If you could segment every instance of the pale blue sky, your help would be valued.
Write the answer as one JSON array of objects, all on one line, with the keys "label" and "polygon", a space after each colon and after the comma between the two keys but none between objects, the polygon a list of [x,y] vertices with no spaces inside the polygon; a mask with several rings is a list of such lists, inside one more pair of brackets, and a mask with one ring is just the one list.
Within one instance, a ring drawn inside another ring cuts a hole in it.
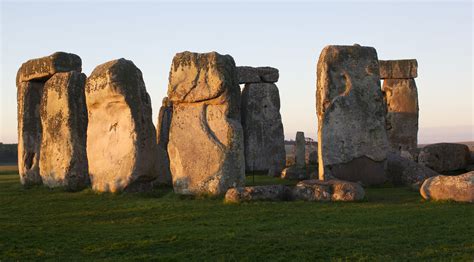
[{"label": "pale blue sky", "polygon": [[16,96],[15,77],[18,67],[26,60],[47,55],[60,50],[80,55],[83,62],[83,72],[89,75],[95,66],[107,61],[122,57],[131,60],[142,70],[147,89],[152,99],[154,125],[162,99],[166,94],[169,70],[173,54],[186,50],[198,52],[215,51],[233,56],[237,65],[272,66],[280,69],[280,79],[277,84],[280,90],[282,116],[286,138],[293,138],[299,129],[315,139],[317,130],[317,120],[315,111],[316,63],[323,47],[330,44],[349,45],[356,43],[377,48],[379,59],[417,58],[419,66],[419,76],[416,80],[419,92],[420,112],[419,142],[461,141],[474,140],[472,49],[472,19],[473,7],[471,1],[457,2],[334,2],[297,3],[291,2],[229,3],[207,2],[200,3],[130,2],[87,2],[65,3],[55,2],[19,3],[3,1],[1,5],[1,40],[0,141],[6,143],[17,142],[16,125]]}]

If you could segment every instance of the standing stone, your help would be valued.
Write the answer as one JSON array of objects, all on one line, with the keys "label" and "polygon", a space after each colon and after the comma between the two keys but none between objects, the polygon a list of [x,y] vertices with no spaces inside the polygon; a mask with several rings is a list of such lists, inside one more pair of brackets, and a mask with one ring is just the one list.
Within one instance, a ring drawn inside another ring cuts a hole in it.
[{"label": "standing stone", "polygon": [[295,159],[296,165],[298,168],[305,168],[306,164],[306,152],[305,139],[304,132],[302,132],[298,131],[296,135],[295,155]]},{"label": "standing stone", "polygon": [[42,182],[40,174],[40,157],[42,133],[40,114],[40,105],[43,92],[44,83],[52,76],[56,73],[74,71],[81,72],[82,61],[78,55],[61,52],[57,52],[49,56],[29,60],[21,65],[16,76],[18,111],[18,164],[21,183],[26,186],[41,184]]},{"label": "standing stone", "polygon": [[380,65],[380,72],[381,76],[384,80],[382,89],[386,106],[387,106],[386,125],[388,139],[391,151],[400,155],[408,156],[411,159],[415,159],[417,152],[418,116],[419,109],[418,102],[418,97],[416,84],[414,79],[417,75],[417,61],[414,59],[410,60],[397,60],[379,61]]},{"label": "standing stone", "polygon": [[171,176],[170,165],[169,157],[167,149],[169,141],[169,134],[172,117],[172,110],[173,112],[172,102],[166,96],[162,101],[162,105],[159,111],[157,129],[156,127],[157,136],[158,154],[157,152],[158,160],[158,171],[160,175],[157,182],[165,184],[171,184],[172,180]]},{"label": "standing stone", "polygon": [[41,104],[41,121],[43,130],[41,143],[40,162],[40,173],[43,183],[49,187],[55,187],[64,186],[67,190],[76,191],[82,189],[89,184],[88,165],[86,150],[87,114],[84,89],[86,77],[85,74],[74,71],[64,73],[55,73],[45,84]]},{"label": "standing stone", "polygon": [[245,163],[246,171],[267,171],[270,176],[279,176],[285,165],[286,157],[283,126],[280,113],[280,101],[278,89],[275,84],[265,83],[258,83],[256,84],[247,84],[242,92],[242,125],[244,133]]},{"label": "standing stone", "polygon": [[324,48],[319,58],[317,69],[317,95],[318,137],[319,176],[322,181],[328,173],[340,179],[352,181],[360,181],[366,184],[382,184],[386,179],[385,169],[388,144],[385,126],[385,111],[381,89],[377,54],[375,48],[355,46],[328,46]]},{"label": "standing stone", "polygon": [[187,52],[175,54],[172,64],[169,78],[168,97],[173,103],[173,116],[170,131],[168,148],[174,191],[180,194],[208,194],[215,195],[225,193],[229,187],[243,186],[245,179],[245,168],[243,134],[240,118],[240,94],[235,63],[232,57],[228,55],[221,55],[215,52],[202,54]]},{"label": "standing stone", "polygon": [[40,103],[44,85],[44,83],[40,82],[27,81],[29,82],[20,82],[17,87],[18,117],[18,166],[21,183],[25,186],[29,186],[41,184],[42,182],[39,172],[39,163],[41,143],[41,138],[42,130],[39,111],[40,107]]},{"label": "standing stone", "polygon": [[153,181],[157,178],[156,167],[156,133],[152,120],[151,102],[144,83],[141,71],[130,61],[122,58],[105,63],[96,67],[87,80],[86,87],[86,97],[89,120],[87,132],[87,153],[89,160],[89,169],[92,186],[94,190],[111,192],[122,191],[145,191],[151,189]]}]

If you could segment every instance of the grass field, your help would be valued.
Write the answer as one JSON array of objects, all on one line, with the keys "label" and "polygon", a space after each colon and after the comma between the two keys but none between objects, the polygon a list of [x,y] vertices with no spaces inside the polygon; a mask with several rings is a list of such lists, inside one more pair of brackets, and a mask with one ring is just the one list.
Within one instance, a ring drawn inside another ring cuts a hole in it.
[{"label": "grass field", "polygon": [[[372,188],[367,190],[367,200],[356,203],[259,202],[236,205],[223,204],[222,198],[212,198],[196,199],[177,196],[169,189],[161,189],[149,194],[98,194],[88,190],[76,193],[71,193],[39,187],[27,190],[21,187],[16,171],[3,169],[0,173],[0,261],[59,260],[77,261],[98,260],[120,261],[127,260],[199,260],[226,261],[245,260],[249,261],[354,260],[439,260],[474,261],[474,205],[447,202],[441,203],[424,202],[417,193],[406,188]],[[283,181],[257,175],[255,184],[268,184]],[[247,180],[252,183],[252,176]]]}]

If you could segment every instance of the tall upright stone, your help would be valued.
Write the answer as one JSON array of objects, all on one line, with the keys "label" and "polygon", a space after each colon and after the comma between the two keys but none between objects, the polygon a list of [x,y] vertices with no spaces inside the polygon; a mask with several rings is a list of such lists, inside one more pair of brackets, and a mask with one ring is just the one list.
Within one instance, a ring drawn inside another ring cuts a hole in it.
[{"label": "tall upright stone", "polygon": [[105,63],[96,67],[88,78],[86,84],[86,98],[89,120],[87,132],[87,152],[89,160],[89,168],[91,183],[94,190],[111,192],[122,191],[145,191],[150,190],[158,175],[156,171],[156,133],[152,119],[151,100],[146,90],[141,71],[135,66],[133,62],[122,58]]},{"label": "tall upright stone", "polygon": [[74,54],[62,52],[57,52],[48,56],[29,60],[21,65],[18,71],[16,79],[17,90],[18,114],[18,166],[21,183],[26,186],[41,184],[42,180],[40,174],[40,154],[41,148],[42,130],[40,114],[40,106],[43,93],[44,83],[56,73],[74,71],[81,72],[82,63],[80,57]]},{"label": "tall upright stone", "polygon": [[381,79],[384,79],[382,89],[387,108],[386,125],[388,139],[391,151],[406,156],[408,152],[413,160],[417,153],[418,116],[419,111],[417,87],[414,79],[417,75],[417,61],[414,59],[410,60],[395,60],[379,61],[380,65],[380,71]]},{"label": "tall upright stone", "polygon": [[225,193],[229,187],[243,186],[245,178],[245,169],[243,137],[243,132],[240,120],[240,93],[234,59],[228,55],[221,55],[215,52],[201,54],[188,52],[177,53],[173,60],[169,77],[168,98],[173,104],[173,113],[170,130],[168,148],[174,191],[180,194],[208,194],[215,195]]},{"label": "tall upright stone", "polygon": [[64,187],[68,190],[75,191],[82,189],[89,184],[88,167],[88,162],[86,150],[87,114],[84,89],[86,78],[85,74],[75,71],[71,71],[66,73],[55,73],[45,84],[41,104],[41,108],[40,112],[43,131],[42,135],[40,157],[40,173],[43,183],[50,187]]},{"label": "tall upright stone", "polygon": [[280,101],[278,87],[272,83],[253,83],[246,84],[242,92],[242,124],[244,132],[245,163],[246,171],[267,171],[270,176],[279,176],[285,166],[286,156],[284,142],[284,132],[280,112]]},{"label": "tall upright stone", "polygon": [[305,139],[304,132],[298,131],[296,135],[295,155],[295,163],[298,168],[305,168],[306,164],[306,154]]},{"label": "tall upright stone", "polygon": [[381,88],[378,62],[376,50],[371,47],[362,47],[358,45],[352,46],[327,46],[322,50],[317,67],[317,89],[316,102],[318,121],[318,140],[319,174],[320,179],[324,180],[326,175],[330,175],[344,180],[355,181],[360,181],[366,184],[378,184],[384,182],[387,178],[385,172],[388,144],[385,126],[385,110]]},{"label": "tall upright stone", "polygon": [[165,184],[171,184],[172,182],[169,157],[167,148],[169,141],[169,133],[171,124],[173,107],[172,106],[172,102],[166,96],[162,101],[162,105],[159,112],[158,119],[157,127],[156,129],[157,135],[158,155],[157,153],[159,169],[158,167],[158,171],[160,174],[159,178],[159,182]]}]

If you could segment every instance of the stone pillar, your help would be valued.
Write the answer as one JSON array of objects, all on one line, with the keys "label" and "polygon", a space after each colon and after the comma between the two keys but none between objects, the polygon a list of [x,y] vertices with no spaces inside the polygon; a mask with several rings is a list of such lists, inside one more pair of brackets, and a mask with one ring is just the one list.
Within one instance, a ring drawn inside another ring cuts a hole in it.
[{"label": "stone pillar", "polygon": [[301,168],[305,168],[306,164],[306,154],[305,139],[304,132],[298,131],[296,135],[295,155],[295,161],[296,167]]},{"label": "stone pillar", "polygon": [[323,181],[328,174],[340,179],[352,181],[360,181],[367,185],[383,183],[387,178],[385,172],[388,144],[385,126],[385,108],[381,91],[378,61],[376,50],[371,47],[362,47],[358,45],[352,46],[328,46],[323,49],[320,55],[317,67],[317,92],[316,101],[318,121],[318,136],[319,178]]},{"label": "stone pillar", "polygon": [[158,171],[160,175],[159,178],[159,182],[165,184],[171,184],[172,182],[169,157],[167,149],[169,141],[169,134],[172,117],[172,110],[173,112],[172,102],[166,96],[162,101],[162,105],[159,112],[158,118],[157,129],[156,127],[157,136],[158,154],[157,152],[158,160]]},{"label": "stone pillar", "polygon": [[202,54],[186,52],[176,54],[173,60],[170,73],[168,91],[168,98],[173,104],[173,115],[170,130],[168,148],[174,191],[180,194],[205,194],[216,195],[225,193],[229,187],[244,186],[245,176],[245,169],[243,141],[243,132],[240,120],[240,92],[234,60],[230,55],[221,55],[215,52]]},{"label": "stone pillar", "polygon": [[156,133],[152,119],[151,100],[146,90],[141,71],[135,66],[133,62],[122,58],[105,63],[96,67],[92,73],[87,79],[86,86],[86,98],[89,120],[87,132],[87,152],[89,159],[89,168],[91,183],[94,190],[110,192],[123,191],[131,192],[152,190],[153,182],[158,176],[156,169]]},{"label": "stone pillar", "polygon": [[246,83],[242,93],[241,113],[244,133],[244,140],[246,171],[266,171],[271,176],[280,176],[281,172],[285,166],[286,158],[284,143],[284,132],[280,112],[280,100],[278,88],[273,82],[268,81],[278,81],[278,70],[270,67],[238,67],[239,83]]},{"label": "stone pillar", "polygon": [[68,190],[73,191],[81,190],[89,184],[88,167],[88,161],[86,151],[87,111],[86,107],[84,90],[86,77],[85,74],[75,71],[71,71],[66,73],[55,73],[45,84],[41,104],[41,108],[40,112],[43,131],[41,143],[40,162],[40,173],[43,183],[49,187],[64,187]]},{"label": "stone pillar", "polygon": [[405,156],[413,160],[416,158],[417,152],[418,114],[419,110],[417,88],[414,78],[417,78],[417,62],[414,58],[410,60],[397,60],[379,61],[380,69],[380,77],[384,80],[382,89],[387,108],[386,125],[388,139],[391,151],[400,155]]},{"label": "stone pillar", "polygon": [[21,183],[25,186],[37,185],[42,183],[40,172],[40,158],[42,134],[42,130],[40,112],[41,99],[43,95],[43,90],[45,82],[58,72],[65,72],[74,71],[81,72],[82,61],[78,55],[61,52],[57,52],[49,56],[30,60],[21,65],[16,77],[18,110],[18,166]]}]

